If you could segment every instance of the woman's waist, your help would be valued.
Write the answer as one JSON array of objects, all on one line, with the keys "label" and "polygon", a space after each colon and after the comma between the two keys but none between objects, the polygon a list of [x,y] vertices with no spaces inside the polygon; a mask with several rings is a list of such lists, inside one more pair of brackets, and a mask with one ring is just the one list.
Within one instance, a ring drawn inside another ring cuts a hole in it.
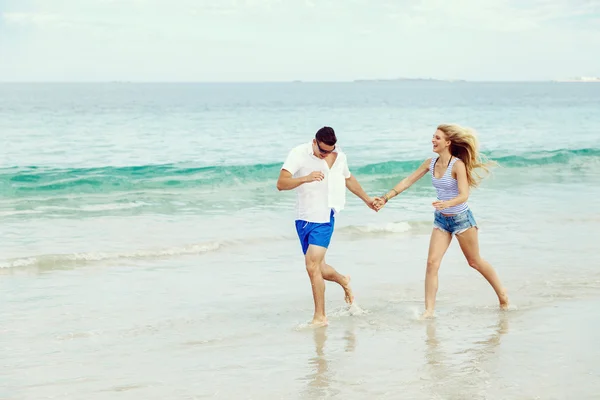
[{"label": "woman's waist", "polygon": [[441,210],[436,210],[435,212],[445,217],[454,217],[463,213],[467,212],[469,209],[468,202],[464,202],[450,207],[448,207],[440,211]]},{"label": "woman's waist", "polygon": [[441,200],[450,200],[458,196],[459,194],[458,190],[436,190],[436,194],[438,199]]}]

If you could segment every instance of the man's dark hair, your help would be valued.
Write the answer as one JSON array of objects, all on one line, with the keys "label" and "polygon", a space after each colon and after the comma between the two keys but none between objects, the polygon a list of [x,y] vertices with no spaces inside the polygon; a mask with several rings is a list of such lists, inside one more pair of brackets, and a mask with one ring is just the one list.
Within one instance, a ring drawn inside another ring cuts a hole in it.
[{"label": "man's dark hair", "polygon": [[330,146],[334,146],[336,144],[337,140],[335,133],[333,128],[329,127],[326,126],[318,130],[315,137],[317,141],[318,141]]}]

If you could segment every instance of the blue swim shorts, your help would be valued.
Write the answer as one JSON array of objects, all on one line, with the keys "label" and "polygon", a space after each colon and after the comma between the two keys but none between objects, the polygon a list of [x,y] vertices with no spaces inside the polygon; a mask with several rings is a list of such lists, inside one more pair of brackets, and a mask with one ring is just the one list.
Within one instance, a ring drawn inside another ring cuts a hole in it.
[{"label": "blue swim shorts", "polygon": [[436,228],[454,235],[462,233],[472,227],[477,227],[477,224],[473,215],[470,209],[468,209],[458,214],[452,215],[443,215],[440,211],[436,210],[434,214],[434,228]]},{"label": "blue swim shorts", "polygon": [[310,244],[326,248],[328,248],[333,234],[335,221],[333,209],[330,216],[330,221],[327,223],[317,223],[300,220],[295,220],[295,225],[302,248],[303,253],[304,255],[307,251]]}]

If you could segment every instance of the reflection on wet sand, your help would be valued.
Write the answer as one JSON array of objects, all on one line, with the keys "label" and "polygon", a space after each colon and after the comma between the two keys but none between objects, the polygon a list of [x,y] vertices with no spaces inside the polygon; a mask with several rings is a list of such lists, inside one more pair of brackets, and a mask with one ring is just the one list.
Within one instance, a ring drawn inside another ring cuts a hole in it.
[{"label": "reflection on wet sand", "polygon": [[309,367],[312,373],[307,376],[308,386],[308,394],[311,396],[320,397],[325,396],[330,383],[330,375],[328,361],[324,351],[325,345],[327,338],[327,327],[315,329],[313,335],[316,355],[309,359]]},{"label": "reflection on wet sand", "polygon": [[456,351],[452,351],[444,346],[444,341],[439,339],[437,333],[437,322],[433,320],[427,321],[425,342],[426,346],[426,365],[429,377],[426,384],[427,389],[441,398],[453,397],[468,398],[477,398],[482,395],[482,382],[488,378],[489,374],[484,364],[490,361],[500,344],[502,335],[508,333],[508,318],[506,313],[498,313],[498,322],[494,325],[492,334],[483,340],[476,340],[470,343],[467,337]]},{"label": "reflection on wet sand", "polygon": [[[330,368],[330,362],[331,356],[328,356],[325,350],[328,337],[328,327],[314,329],[313,336],[315,351],[315,356],[310,358],[308,361],[310,373],[304,378],[307,383],[306,393],[301,397],[306,399],[320,398],[337,395],[340,391],[331,387],[332,377],[336,374]],[[356,339],[353,327],[348,327],[343,335],[344,343],[344,352],[353,352],[356,347]]]},{"label": "reflection on wet sand", "polygon": [[356,339],[355,335],[354,330],[353,328],[348,328],[345,333],[344,337],[345,343],[345,351],[348,352],[352,352],[355,350],[356,346]]}]

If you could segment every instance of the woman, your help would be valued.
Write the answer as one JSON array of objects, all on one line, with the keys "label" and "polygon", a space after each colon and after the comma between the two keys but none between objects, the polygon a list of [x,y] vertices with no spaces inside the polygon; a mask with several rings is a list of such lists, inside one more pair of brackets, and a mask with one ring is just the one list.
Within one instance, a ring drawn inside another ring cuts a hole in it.
[{"label": "woman", "polygon": [[502,309],[508,309],[508,297],[495,270],[479,253],[478,231],[475,219],[467,203],[470,187],[476,187],[481,178],[473,171],[479,167],[487,171],[488,163],[484,163],[478,151],[477,137],[470,129],[453,124],[443,124],[438,127],[432,138],[433,150],[438,156],[427,160],[409,176],[401,181],[382,197],[376,199],[376,209],[381,209],[388,201],[408,188],[430,171],[433,185],[437,192],[437,201],[432,203],[435,209],[434,216],[434,227],[431,235],[427,263],[425,286],[425,310],[423,317],[433,317],[436,294],[438,287],[438,271],[443,257],[451,242],[453,236],[457,237],[462,251],[469,265],[482,274],[496,292]]}]

